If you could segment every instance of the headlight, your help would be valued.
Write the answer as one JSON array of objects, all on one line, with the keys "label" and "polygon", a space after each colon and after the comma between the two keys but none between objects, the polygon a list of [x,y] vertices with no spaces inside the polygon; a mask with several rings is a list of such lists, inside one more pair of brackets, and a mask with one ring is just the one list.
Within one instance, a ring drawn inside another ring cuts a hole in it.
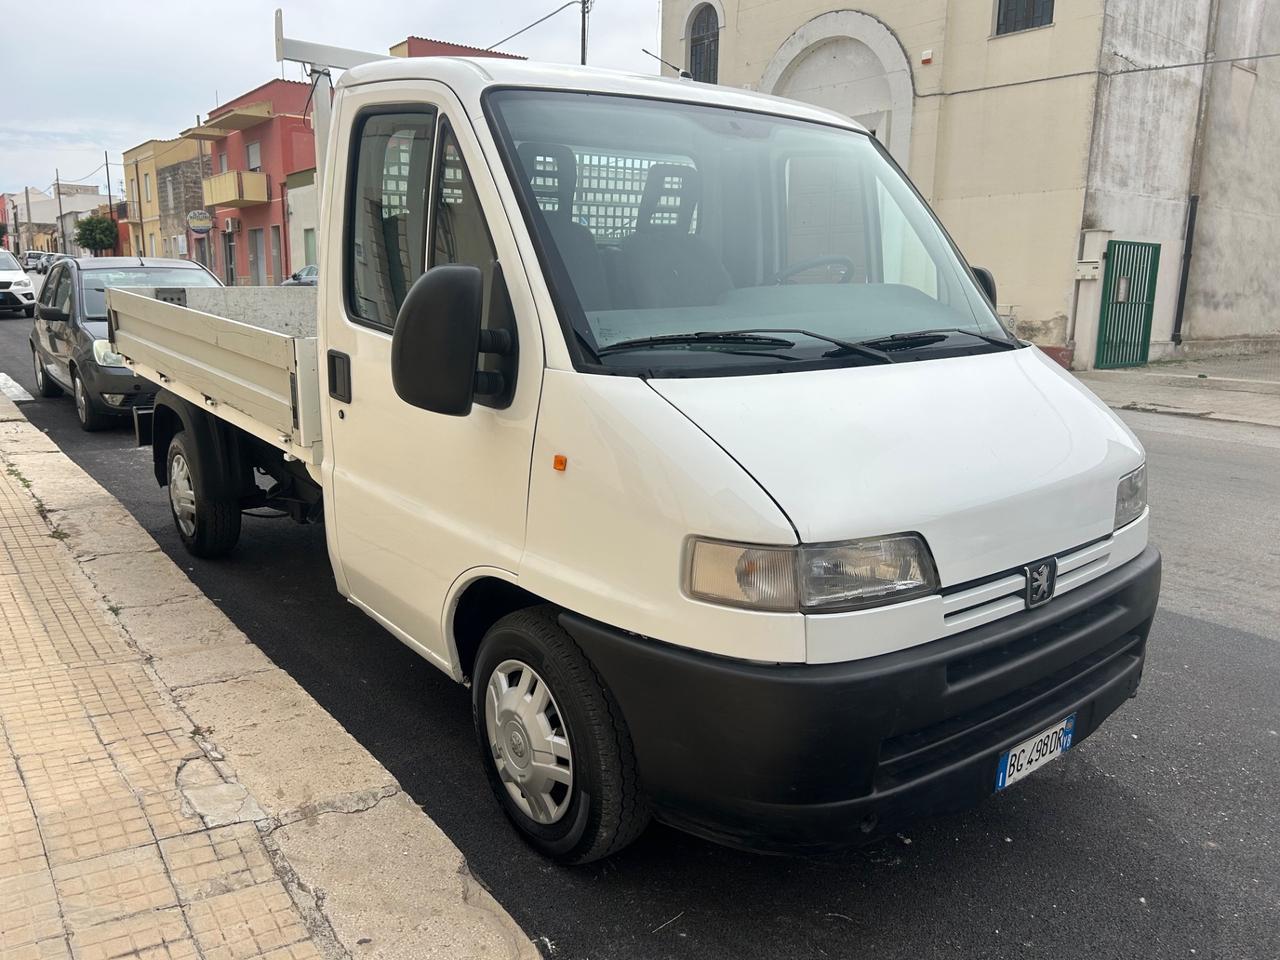
[{"label": "headlight", "polygon": [[95,362],[100,365],[120,367],[125,366],[125,358],[112,350],[110,341],[101,339],[93,341],[93,354]]},{"label": "headlight", "polygon": [[1144,463],[1135,470],[1121,478],[1118,485],[1116,502],[1114,530],[1124,526],[1141,516],[1147,505],[1147,483]]},{"label": "headlight", "polygon": [[688,555],[686,588],[691,597],[715,603],[771,611],[827,612],[885,604],[928,594],[937,590],[937,577],[925,541],[918,534],[900,534],[838,543],[787,547],[751,545],[691,538]]},{"label": "headlight", "polygon": [[23,277],[23,278],[13,282],[12,287],[18,289],[26,289],[31,288],[32,284],[29,278]]}]

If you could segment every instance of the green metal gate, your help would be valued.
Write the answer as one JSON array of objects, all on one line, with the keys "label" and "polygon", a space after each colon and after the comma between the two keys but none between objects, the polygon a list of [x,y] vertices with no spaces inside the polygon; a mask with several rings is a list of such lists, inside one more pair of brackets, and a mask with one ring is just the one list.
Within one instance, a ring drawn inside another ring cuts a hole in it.
[{"label": "green metal gate", "polygon": [[1105,268],[1095,367],[1103,369],[1144,365],[1148,359],[1161,244],[1112,240],[1106,245]]}]

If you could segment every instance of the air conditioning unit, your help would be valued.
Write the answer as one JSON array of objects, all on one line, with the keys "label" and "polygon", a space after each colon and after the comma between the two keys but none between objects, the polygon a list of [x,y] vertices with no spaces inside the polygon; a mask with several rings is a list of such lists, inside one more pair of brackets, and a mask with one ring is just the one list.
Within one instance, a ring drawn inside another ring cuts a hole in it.
[{"label": "air conditioning unit", "polygon": [[223,226],[223,231],[227,233],[235,233],[240,231],[240,219],[233,217],[226,217]]}]

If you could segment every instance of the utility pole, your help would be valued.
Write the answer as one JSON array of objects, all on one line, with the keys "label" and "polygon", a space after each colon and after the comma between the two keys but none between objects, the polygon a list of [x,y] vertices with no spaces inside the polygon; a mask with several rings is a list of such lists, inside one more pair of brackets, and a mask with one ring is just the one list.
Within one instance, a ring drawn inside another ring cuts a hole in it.
[{"label": "utility pole", "polygon": [[580,0],[581,14],[580,41],[581,50],[580,63],[585,66],[587,62],[587,41],[588,15],[590,7],[590,0]]},{"label": "utility pole", "polygon": [[11,201],[15,232],[14,247],[14,252],[18,254],[23,252],[22,246],[21,223],[19,216],[19,209],[15,198]]},{"label": "utility pole", "polygon": [[58,231],[60,246],[60,252],[67,252],[67,244],[63,220],[62,195],[59,170],[55,167],[55,188],[58,206]]},{"label": "utility pole", "polygon": [[30,199],[30,191],[29,187],[24,187],[26,207],[27,216],[28,230],[30,233],[32,230],[32,223]]}]

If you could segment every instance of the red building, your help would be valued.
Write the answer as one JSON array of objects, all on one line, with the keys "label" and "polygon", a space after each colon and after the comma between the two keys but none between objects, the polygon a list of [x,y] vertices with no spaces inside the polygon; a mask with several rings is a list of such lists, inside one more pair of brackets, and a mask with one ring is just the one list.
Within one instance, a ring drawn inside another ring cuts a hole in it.
[{"label": "red building", "polygon": [[463,57],[488,57],[523,60],[522,56],[496,51],[492,51],[440,40],[411,36],[390,48],[389,52],[392,56],[407,57],[452,56]]},{"label": "red building", "polygon": [[182,134],[207,141],[213,172],[203,180],[203,201],[215,221],[208,235],[190,235],[196,259],[204,260],[227,284],[274,285],[292,273],[288,243],[288,211],[286,179],[290,174],[316,166],[313,130],[304,118],[310,86],[304,82],[274,79],[212,110],[205,123]]}]

